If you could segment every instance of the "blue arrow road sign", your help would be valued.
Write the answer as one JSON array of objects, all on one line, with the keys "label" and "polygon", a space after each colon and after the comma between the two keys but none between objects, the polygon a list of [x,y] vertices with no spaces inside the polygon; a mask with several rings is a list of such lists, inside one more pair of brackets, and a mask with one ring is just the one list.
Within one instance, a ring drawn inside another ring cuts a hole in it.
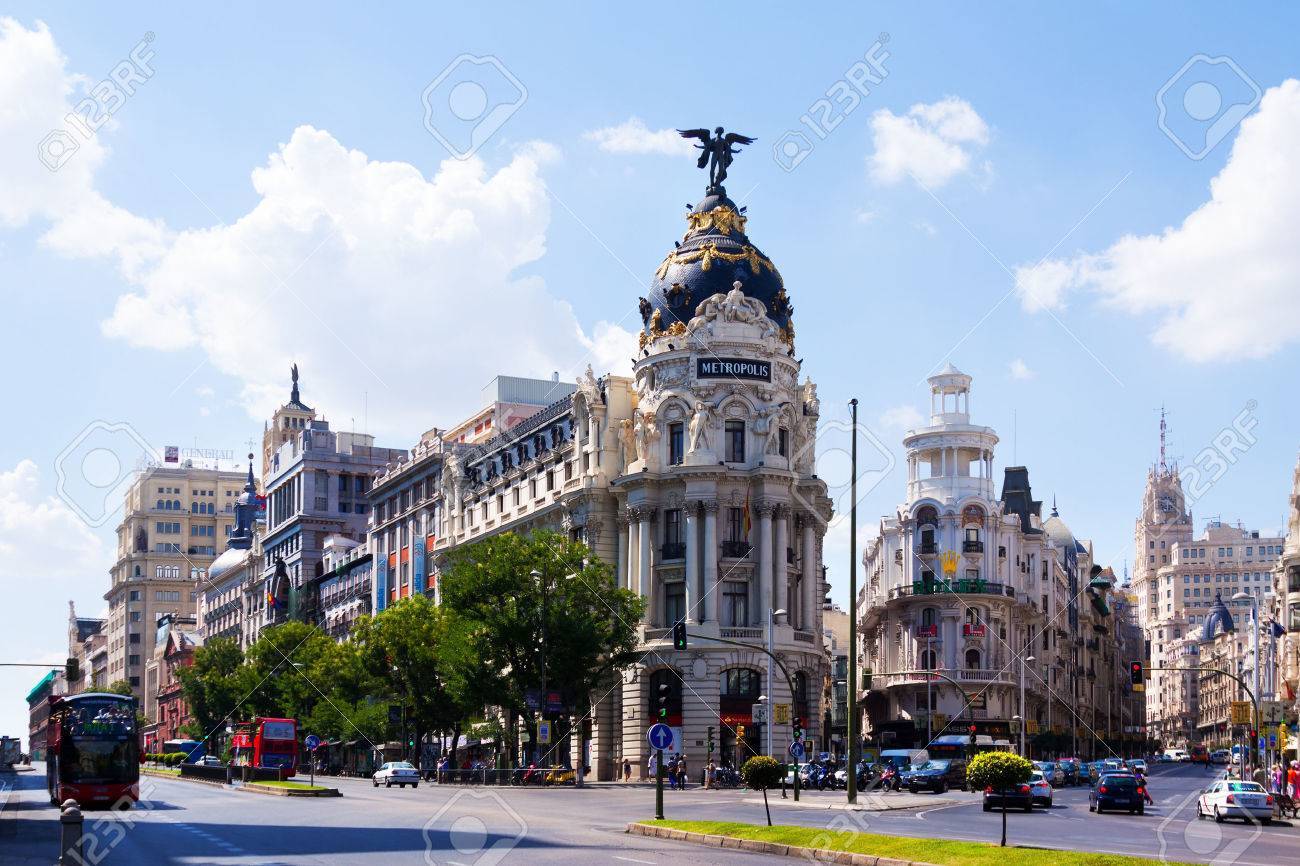
[{"label": "blue arrow road sign", "polygon": [[647,738],[652,748],[659,749],[670,749],[673,743],[673,736],[672,731],[667,725],[660,723],[655,723],[648,731]]},{"label": "blue arrow road sign", "polygon": [[320,740],[316,735],[312,734],[305,737],[304,744],[307,750],[314,751],[320,746]]},{"label": "blue arrow road sign", "polygon": [[788,749],[789,755],[796,760],[799,761],[803,760],[805,756],[805,749],[801,742],[795,741],[790,744]]}]

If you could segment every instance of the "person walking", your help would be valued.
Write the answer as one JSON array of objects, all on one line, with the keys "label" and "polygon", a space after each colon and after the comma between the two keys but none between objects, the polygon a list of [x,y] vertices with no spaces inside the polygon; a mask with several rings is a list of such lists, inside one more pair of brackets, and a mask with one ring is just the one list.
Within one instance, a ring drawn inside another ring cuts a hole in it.
[{"label": "person walking", "polygon": [[706,765],[704,780],[704,785],[705,789],[712,789],[716,770],[716,764],[711,758]]},{"label": "person walking", "polygon": [[681,790],[686,790],[688,781],[688,772],[686,756],[682,755],[678,761],[678,782]]},{"label": "person walking", "polygon": [[623,777],[623,781],[626,782],[630,780],[631,772],[631,764],[629,758],[625,757],[623,761],[622,771]]}]

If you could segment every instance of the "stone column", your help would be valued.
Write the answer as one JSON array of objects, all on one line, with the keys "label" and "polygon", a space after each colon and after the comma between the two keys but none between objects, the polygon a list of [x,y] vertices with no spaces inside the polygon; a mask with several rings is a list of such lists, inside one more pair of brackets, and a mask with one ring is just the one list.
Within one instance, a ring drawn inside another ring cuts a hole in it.
[{"label": "stone column", "polygon": [[758,565],[756,576],[758,595],[758,609],[759,617],[753,617],[757,622],[765,627],[774,607],[773,602],[773,582],[772,523],[774,507],[771,503],[761,502],[756,505],[759,515],[758,540]]},{"label": "stone column", "polygon": [[699,586],[699,561],[700,551],[698,525],[698,515],[699,503],[695,501],[688,501],[683,505],[685,521],[685,606],[686,622],[691,625],[697,624],[699,620],[698,608],[700,599]]},{"label": "stone column", "polygon": [[626,512],[622,512],[617,515],[616,520],[619,531],[616,541],[618,546],[617,579],[621,587],[626,588],[630,585],[629,576],[630,558],[629,554],[630,548],[631,536],[627,529],[629,522]]},{"label": "stone column", "polygon": [[717,516],[720,504],[715,500],[705,500],[702,504],[704,513],[703,552],[703,598],[706,602],[703,606],[703,619],[720,623],[722,588],[719,583],[718,568]]},{"label": "stone column", "polygon": [[803,553],[803,587],[800,623],[802,629],[811,629],[815,621],[814,607],[817,601],[817,588],[820,581],[820,570],[817,563],[816,546],[816,530],[813,516],[805,516],[802,539]]},{"label": "stone column", "polygon": [[639,576],[638,572],[639,556],[638,542],[639,538],[639,509],[630,506],[626,512],[628,530],[625,545],[627,552],[626,570],[623,575],[625,588],[632,591],[639,592]]},{"label": "stone column", "polygon": [[660,619],[655,590],[655,584],[651,560],[651,540],[650,509],[641,507],[638,511],[638,591],[643,598],[647,600],[647,620],[652,625],[656,625]]},{"label": "stone column", "polygon": [[[774,609],[786,607],[790,604],[788,588],[789,574],[787,555],[789,506],[779,505],[774,509],[775,525],[775,554],[773,558],[774,574]],[[787,614],[776,624],[787,625],[791,622],[792,611],[787,609]]]}]

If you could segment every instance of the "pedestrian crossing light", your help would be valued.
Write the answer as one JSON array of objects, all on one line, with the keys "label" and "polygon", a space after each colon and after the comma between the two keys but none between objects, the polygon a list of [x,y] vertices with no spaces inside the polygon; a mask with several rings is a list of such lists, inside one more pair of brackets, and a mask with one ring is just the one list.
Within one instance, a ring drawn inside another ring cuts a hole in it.
[{"label": "pedestrian crossing light", "polygon": [[658,718],[661,722],[667,719],[668,713],[668,706],[670,689],[667,684],[660,684],[658,687],[659,692],[658,699]]},{"label": "pedestrian crossing light", "polygon": [[793,737],[796,741],[800,740],[803,735],[801,720],[798,716],[793,719]]},{"label": "pedestrian crossing light", "polygon": [[715,751],[715,727],[710,725],[707,729],[707,750],[710,755]]},{"label": "pedestrian crossing light", "polygon": [[1135,660],[1130,663],[1130,672],[1131,684],[1134,686],[1140,686],[1144,684],[1144,670],[1142,661]]},{"label": "pedestrian crossing light", "polygon": [[675,650],[683,651],[687,649],[687,638],[686,625],[684,621],[679,621],[674,624],[673,631],[673,643]]}]

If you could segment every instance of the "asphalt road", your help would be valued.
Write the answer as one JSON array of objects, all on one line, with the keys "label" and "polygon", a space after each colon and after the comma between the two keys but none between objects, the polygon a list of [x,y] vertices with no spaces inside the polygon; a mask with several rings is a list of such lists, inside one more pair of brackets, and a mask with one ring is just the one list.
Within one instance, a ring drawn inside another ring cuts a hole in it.
[{"label": "asphalt road", "polygon": [[[135,811],[121,814],[89,812],[86,827],[102,857],[95,862],[107,864],[452,864],[459,866],[547,863],[584,864],[749,864],[767,861],[761,856],[626,835],[624,824],[653,814],[653,791],[648,787],[589,786],[586,790],[464,788],[424,784],[418,789],[373,789],[367,781],[336,780],[346,796],[338,799],[292,799],[228,790],[149,776],[142,780],[143,801]],[[1195,820],[1194,796],[1214,774],[1183,765],[1157,769],[1150,784],[1158,804],[1143,816],[1089,814],[1086,787],[1057,790],[1053,809],[1009,814],[1009,839],[1014,843],[1246,866],[1273,866],[1298,860],[1300,826],[1256,826]],[[843,802],[843,793],[804,792],[804,807],[771,796],[775,822],[821,827],[832,833],[854,831],[997,842],[1001,816],[982,812],[977,795],[951,792],[922,806],[884,812],[851,812],[823,807]],[[14,807],[0,823],[0,863],[51,863],[57,847],[57,813],[44,802],[43,767],[8,779],[16,786]],[[697,787],[683,792],[666,791],[666,813],[673,818],[763,821],[761,801],[745,791],[704,791]],[[885,804],[917,802],[906,795],[885,795]]]}]

